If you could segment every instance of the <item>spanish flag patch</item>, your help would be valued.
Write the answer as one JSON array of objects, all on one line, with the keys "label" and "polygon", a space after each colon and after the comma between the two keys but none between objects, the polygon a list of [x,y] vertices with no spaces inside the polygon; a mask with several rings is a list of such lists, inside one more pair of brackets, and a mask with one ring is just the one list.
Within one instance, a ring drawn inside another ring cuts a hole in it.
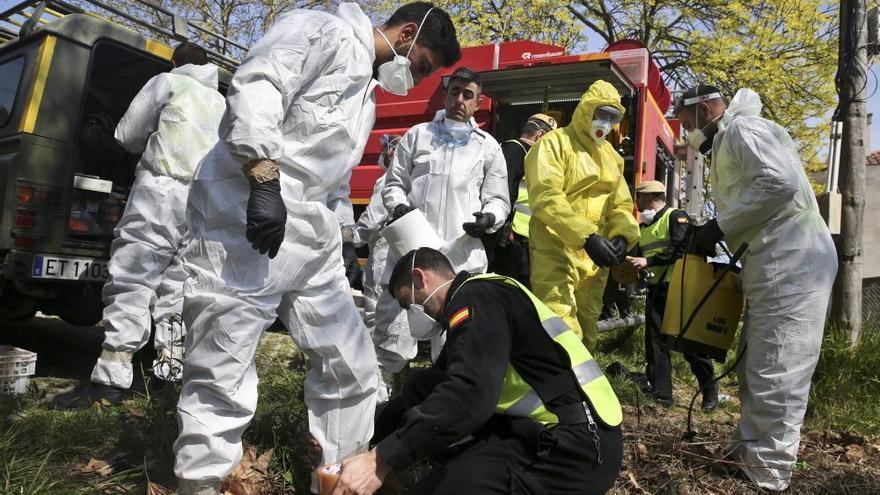
[{"label": "spanish flag patch", "polygon": [[454,313],[449,319],[449,327],[452,331],[463,323],[469,320],[472,316],[472,312],[469,307],[464,307]]}]

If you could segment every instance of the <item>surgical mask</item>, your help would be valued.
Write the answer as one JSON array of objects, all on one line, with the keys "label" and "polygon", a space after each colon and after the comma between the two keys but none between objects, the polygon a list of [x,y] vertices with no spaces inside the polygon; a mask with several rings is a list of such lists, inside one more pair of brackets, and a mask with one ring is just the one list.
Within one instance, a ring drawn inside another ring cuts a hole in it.
[{"label": "surgical mask", "polygon": [[468,141],[473,130],[473,125],[469,122],[463,122],[445,118],[444,123],[446,129],[450,135],[453,142],[457,144],[466,144]]},{"label": "surgical mask", "polygon": [[409,90],[413,88],[415,84],[410,68],[411,64],[409,56],[427,17],[433,9],[431,7],[425,15],[420,24],[416,34],[405,56],[399,55],[392,44],[381,30],[377,29],[376,30],[386,42],[394,54],[394,58],[390,61],[383,63],[378,70],[378,82],[385,91],[398,96],[406,96]]},{"label": "surgical mask", "polygon": [[[688,133],[687,143],[689,147],[698,152],[705,154],[711,150],[712,144],[712,139],[705,134],[705,129],[715,123],[724,114],[722,113],[717,116],[705,125]],[[696,120],[700,120],[698,116]],[[712,138],[714,138],[714,131],[713,134]]]},{"label": "surgical mask", "polygon": [[378,166],[384,170],[387,170],[387,166],[386,157],[385,153],[381,153],[378,158]]},{"label": "surgical mask", "polygon": [[640,211],[640,217],[644,224],[651,224],[656,215],[657,211],[656,209],[649,209]]},{"label": "surgical mask", "polygon": [[[435,288],[421,304],[416,304],[414,301],[407,309],[407,318],[411,334],[415,339],[424,340],[430,339],[441,333],[442,329],[439,323],[432,317],[426,313],[424,307],[437,291],[453,282],[450,280],[445,283]],[[414,294],[414,283],[411,288],[413,296]]]}]

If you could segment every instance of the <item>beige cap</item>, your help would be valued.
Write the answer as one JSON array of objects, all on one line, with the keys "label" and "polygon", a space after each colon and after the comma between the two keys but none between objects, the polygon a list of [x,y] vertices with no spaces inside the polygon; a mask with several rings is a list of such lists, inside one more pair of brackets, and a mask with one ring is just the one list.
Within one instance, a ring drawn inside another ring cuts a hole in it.
[{"label": "beige cap", "polygon": [[636,188],[636,193],[644,193],[648,194],[655,193],[666,193],[666,186],[662,183],[656,180],[651,180],[640,183]]},{"label": "beige cap", "polygon": [[541,113],[530,116],[528,120],[532,120],[541,122],[549,126],[553,130],[557,129],[558,125],[556,120],[552,117],[548,115]]}]

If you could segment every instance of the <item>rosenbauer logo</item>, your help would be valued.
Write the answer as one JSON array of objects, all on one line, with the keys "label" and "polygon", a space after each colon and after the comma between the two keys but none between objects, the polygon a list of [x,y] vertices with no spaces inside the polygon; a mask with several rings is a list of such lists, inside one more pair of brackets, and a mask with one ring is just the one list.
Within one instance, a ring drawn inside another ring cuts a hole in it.
[{"label": "rosenbauer logo", "polygon": [[523,60],[528,60],[549,58],[563,55],[565,51],[556,51],[554,52],[549,52],[534,54],[530,52],[523,52],[521,56]]}]

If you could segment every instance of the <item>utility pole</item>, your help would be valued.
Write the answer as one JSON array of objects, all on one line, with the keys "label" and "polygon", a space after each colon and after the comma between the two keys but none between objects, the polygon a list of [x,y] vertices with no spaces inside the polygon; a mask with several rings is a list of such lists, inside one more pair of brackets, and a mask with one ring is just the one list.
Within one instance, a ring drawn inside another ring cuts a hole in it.
[{"label": "utility pole", "polygon": [[867,25],[866,0],[840,0],[840,36],[838,84],[839,92],[839,111],[843,126],[839,180],[839,186],[842,197],[841,232],[836,241],[839,264],[839,268],[833,291],[831,317],[832,323],[849,341],[852,348],[858,343],[862,325],[862,237],[864,209],[864,190],[866,159],[867,131],[866,97],[867,87]]}]

